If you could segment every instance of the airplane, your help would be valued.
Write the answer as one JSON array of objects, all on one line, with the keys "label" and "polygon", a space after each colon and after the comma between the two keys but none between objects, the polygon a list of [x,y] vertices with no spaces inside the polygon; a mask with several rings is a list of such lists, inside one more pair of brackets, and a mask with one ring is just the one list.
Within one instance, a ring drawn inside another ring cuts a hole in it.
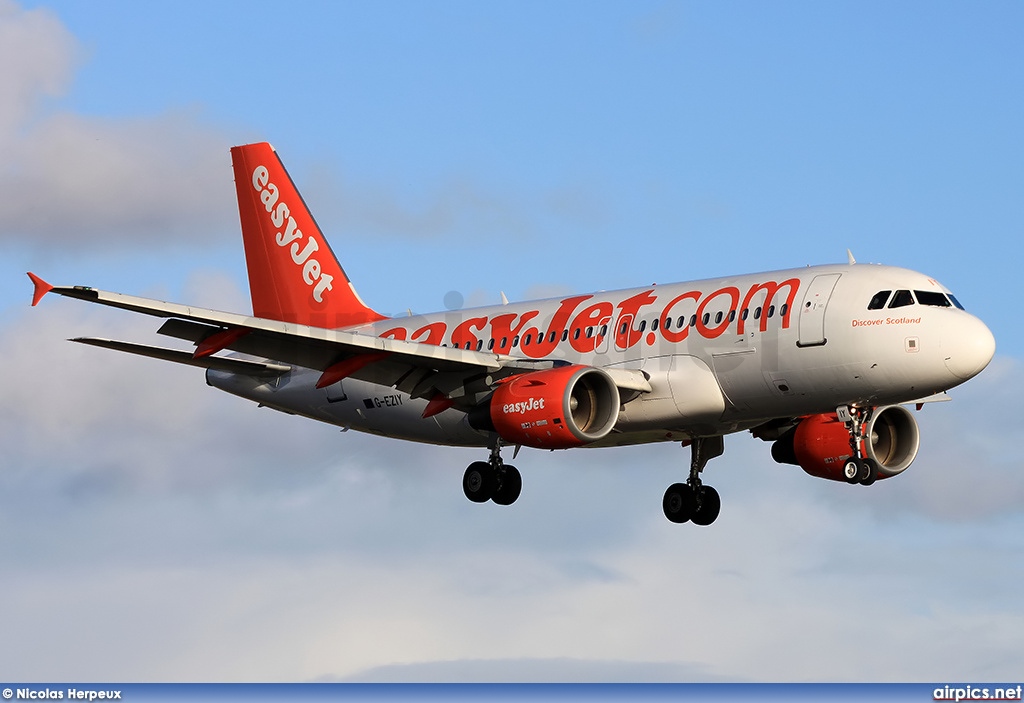
[{"label": "airplane", "polygon": [[501,459],[502,447],[548,450],[671,442],[690,448],[689,474],[666,490],[661,507],[670,522],[709,525],[720,515],[721,498],[701,477],[709,460],[724,453],[724,435],[745,431],[770,443],[774,461],[796,465],[814,477],[866,485],[901,474],[916,458],[920,444],[919,426],[907,406],[950,399],[946,392],[979,374],[995,355],[995,340],[990,330],[935,279],[908,269],[856,262],[848,250],[848,262],[514,303],[460,310],[391,318],[376,312],[360,299],[273,147],[266,142],[233,147],[231,153],[252,304],[252,315],[216,311],[77,286],[54,287],[31,272],[36,306],[48,292],[165,319],[157,333],[195,345],[188,351],[99,338],[76,338],[70,341],[203,368],[209,385],[276,410],[367,433],[430,444],[488,449],[488,459],[471,463],[463,474],[463,494],[475,503],[514,504],[522,490],[521,472]]}]

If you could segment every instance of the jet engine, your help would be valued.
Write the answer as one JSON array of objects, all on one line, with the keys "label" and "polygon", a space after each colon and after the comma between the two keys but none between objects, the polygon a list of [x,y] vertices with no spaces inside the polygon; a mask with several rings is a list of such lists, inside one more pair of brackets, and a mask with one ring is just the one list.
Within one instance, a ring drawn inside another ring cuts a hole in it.
[{"label": "jet engine", "polygon": [[598,368],[576,365],[565,366],[516,375],[505,380],[496,388],[489,401],[469,414],[470,425],[479,430],[495,431],[507,443],[546,449],[561,449],[581,446],[601,439],[610,432],[618,417],[620,402],[618,389],[608,374]]},{"label": "jet engine", "polygon": [[[843,471],[844,463],[854,454],[850,434],[844,423],[840,421],[835,413],[813,415],[802,419],[798,425],[778,439],[772,446],[772,456],[777,462],[795,464],[811,475],[832,480],[845,481]],[[917,456],[920,440],[918,425],[910,412],[902,406],[887,406],[874,409],[867,422],[865,435],[866,439],[862,452],[864,457],[874,460],[878,467],[877,479],[886,478],[900,473],[908,467]]]}]

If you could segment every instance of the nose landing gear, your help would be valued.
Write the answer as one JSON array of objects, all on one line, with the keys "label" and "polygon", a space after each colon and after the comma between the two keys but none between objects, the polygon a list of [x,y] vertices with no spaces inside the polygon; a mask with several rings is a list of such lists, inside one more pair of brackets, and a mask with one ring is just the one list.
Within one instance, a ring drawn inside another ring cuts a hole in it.
[{"label": "nose landing gear", "polygon": [[669,487],[663,499],[663,510],[666,518],[675,523],[684,523],[691,520],[694,524],[705,526],[712,524],[720,514],[721,502],[718,492],[712,487],[703,485],[700,475],[709,460],[724,453],[724,442],[722,436],[695,438],[691,444],[691,460],[690,473],[686,483],[676,483]]},{"label": "nose landing gear", "polygon": [[500,456],[501,440],[494,442],[488,462],[474,462],[467,468],[463,478],[463,487],[466,497],[473,502],[482,503],[490,500],[499,505],[510,505],[515,502],[521,493],[522,485],[521,473],[513,466],[504,464]]},{"label": "nose landing gear", "polygon": [[850,434],[851,442],[851,447],[854,453],[843,465],[843,476],[848,483],[853,484],[872,485],[878,477],[879,465],[874,459],[864,456],[869,442],[873,442],[877,438],[867,436],[867,430],[874,409],[870,407],[840,406],[836,412],[838,417],[845,425]]}]

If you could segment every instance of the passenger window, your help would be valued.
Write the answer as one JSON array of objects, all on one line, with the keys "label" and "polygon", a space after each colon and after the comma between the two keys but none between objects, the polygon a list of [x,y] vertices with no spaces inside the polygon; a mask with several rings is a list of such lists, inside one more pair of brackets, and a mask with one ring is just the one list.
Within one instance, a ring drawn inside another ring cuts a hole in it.
[{"label": "passenger window", "polygon": [[487,345],[487,349],[490,350],[488,351],[493,350],[495,341],[493,338],[488,340]]},{"label": "passenger window", "polygon": [[869,303],[867,310],[876,310],[883,309],[891,294],[892,290],[883,290],[876,293]]},{"label": "passenger window", "polygon": [[523,341],[523,345],[524,347],[529,345],[531,341],[532,337],[532,334],[527,334],[524,339]]},{"label": "passenger window", "polygon": [[477,341],[476,347],[476,351],[481,351],[481,350],[483,346],[483,341],[482,339]]},{"label": "passenger window", "polygon": [[670,331],[672,323],[672,318],[666,318],[665,321],[663,328]]},{"label": "passenger window", "polygon": [[736,316],[736,311],[732,309],[729,313],[729,321],[730,323],[734,321]]},{"label": "passenger window", "polygon": [[914,298],[909,290],[897,290],[888,306],[890,309],[913,305],[914,303]]},{"label": "passenger window", "polygon": [[710,321],[710,313],[705,313],[702,318],[702,323],[706,328]]},{"label": "passenger window", "polygon": [[644,332],[646,328],[646,321],[642,320],[639,326],[638,332]]},{"label": "passenger window", "polygon": [[915,290],[914,293],[919,303],[923,305],[941,307],[950,307],[950,302],[943,293],[931,291],[921,291]]},{"label": "passenger window", "polygon": [[507,346],[508,341],[507,337],[503,337],[500,344],[500,348],[503,349]]},{"label": "passenger window", "polygon": [[581,329],[580,328],[576,328],[573,332],[573,339],[575,340],[579,339],[581,333]]},{"label": "passenger window", "polygon": [[749,313],[749,309],[744,308],[741,312],[741,320],[745,321],[748,317]]},{"label": "passenger window", "polygon": [[691,316],[690,323],[690,327],[694,327],[696,324],[697,318],[696,314],[695,314]]},{"label": "passenger window", "polygon": [[555,341],[556,337],[556,331],[552,330],[549,335],[548,343],[552,343]]},{"label": "passenger window", "polygon": [[602,336],[602,337],[607,335],[608,328],[607,324],[606,324],[601,327],[600,335]]},{"label": "passenger window", "polygon": [[628,326],[626,322],[622,323],[620,327],[619,334],[621,336],[626,334],[627,328]]},{"label": "passenger window", "polygon": [[775,306],[771,305],[769,308],[768,313],[768,317],[770,318],[774,317],[775,310]]},{"label": "passenger window", "polygon": [[760,307],[755,308],[754,317],[755,320],[759,320],[761,316],[762,308]]},{"label": "passenger window", "polygon": [[721,323],[722,320],[724,316],[723,312],[719,311],[720,312],[716,313],[715,319],[715,323],[717,324]]},{"label": "passenger window", "polygon": [[513,348],[518,347],[519,341],[520,339],[518,335],[516,335],[513,340],[512,344]]},{"label": "passenger window", "polygon": [[652,321],[651,327],[651,331],[656,331],[658,328],[659,320],[660,319],[656,318]]},{"label": "passenger window", "polygon": [[780,316],[785,317],[787,313],[788,309],[788,304],[783,304],[783,305],[780,309]]},{"label": "passenger window", "polygon": [[586,334],[587,338],[592,338],[594,329],[593,326],[589,326],[586,330]]},{"label": "passenger window", "polygon": [[680,316],[677,325],[680,329],[686,326],[686,317],[684,316]]},{"label": "passenger window", "polygon": [[562,331],[561,341],[564,342],[568,339],[568,331],[567,329]]}]

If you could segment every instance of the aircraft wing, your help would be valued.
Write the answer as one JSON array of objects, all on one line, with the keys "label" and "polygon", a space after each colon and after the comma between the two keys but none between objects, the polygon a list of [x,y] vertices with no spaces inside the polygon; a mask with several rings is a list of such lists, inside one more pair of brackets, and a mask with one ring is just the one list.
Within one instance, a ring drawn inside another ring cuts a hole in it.
[{"label": "aircraft wing", "polygon": [[[322,371],[319,388],[349,376],[400,390],[415,397],[432,398],[439,394],[454,400],[489,390],[497,380],[506,376],[553,367],[557,363],[551,360],[534,360],[374,336],[357,332],[316,327],[218,311],[110,292],[82,286],[56,287],[29,273],[35,285],[34,306],[47,292],[166,319],[158,333],[196,343],[196,351],[187,359],[187,353],[115,341],[81,338],[73,341],[209,368],[222,360],[226,371],[233,360],[211,356],[224,349],[273,360],[279,363],[241,362],[229,370],[256,375],[284,373],[284,363]],[[619,388],[648,393],[651,387],[640,370],[605,369]]]}]

